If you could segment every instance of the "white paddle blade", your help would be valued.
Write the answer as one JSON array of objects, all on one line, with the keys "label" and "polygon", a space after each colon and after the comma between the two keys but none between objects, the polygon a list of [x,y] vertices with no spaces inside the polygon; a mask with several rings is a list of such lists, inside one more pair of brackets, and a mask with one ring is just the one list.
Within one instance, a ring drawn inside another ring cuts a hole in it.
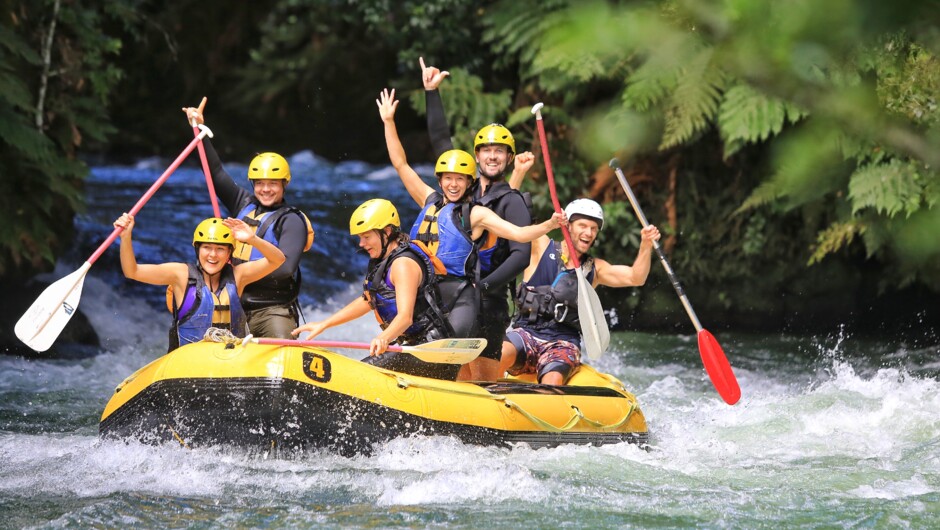
[{"label": "white paddle blade", "polygon": [[487,345],[487,340],[480,338],[468,338],[466,339],[444,339],[413,346],[402,346],[402,351],[410,354],[425,362],[449,364],[465,364],[476,359]]},{"label": "white paddle blade", "polygon": [[32,349],[38,352],[44,352],[50,348],[72,316],[79,303],[85,275],[92,265],[86,261],[81,268],[53,283],[43,292],[18,321],[14,329],[16,336],[24,343]]},{"label": "white paddle blade", "polygon": [[576,272],[578,280],[578,315],[582,331],[583,344],[589,358],[593,360],[599,359],[609,346],[610,334],[602,306],[596,292],[586,278],[581,269],[577,267]]}]

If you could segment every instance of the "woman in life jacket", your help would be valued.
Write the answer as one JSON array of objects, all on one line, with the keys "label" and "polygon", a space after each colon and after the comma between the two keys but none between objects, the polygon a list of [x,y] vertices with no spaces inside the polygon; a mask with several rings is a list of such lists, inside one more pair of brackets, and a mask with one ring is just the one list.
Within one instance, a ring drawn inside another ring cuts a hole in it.
[{"label": "woman in life jacket", "polygon": [[[209,327],[228,329],[235,335],[241,337],[245,335],[245,315],[239,300],[245,286],[269,274],[285,261],[284,254],[274,245],[260,238],[242,220],[210,218],[203,221],[194,229],[193,242],[197,263],[170,262],[158,264],[138,264],[132,244],[133,216],[125,213],[112,224],[125,230],[121,233],[120,256],[122,271],[127,278],[150,284],[168,286],[168,304],[174,316],[170,334],[169,351],[186,344],[200,341]],[[263,253],[263,258],[233,266],[229,262],[235,242],[249,243]]]},{"label": "woman in life jacket", "polygon": [[369,355],[364,362],[395,371],[434,378],[455,380],[459,365],[425,363],[405,352],[385,352],[390,343],[415,344],[450,336],[451,332],[440,307],[440,301],[435,286],[435,274],[428,258],[412,244],[407,235],[401,232],[399,215],[394,205],[385,199],[372,199],[357,207],[350,219],[350,234],[359,236],[359,246],[370,258],[363,286],[363,294],[323,321],[306,323],[292,331],[293,336],[309,331],[308,339],[318,335],[327,329],[356,319],[372,311],[383,331],[371,341]]},{"label": "woman in life jacket", "polygon": [[475,335],[479,303],[477,250],[485,232],[505,239],[523,243],[530,242],[556,228],[565,220],[562,214],[554,214],[551,219],[537,225],[521,227],[504,220],[488,208],[472,204],[469,191],[477,176],[476,163],[472,155],[462,150],[450,150],[440,156],[435,165],[435,173],[438,177],[440,192],[427,185],[408,163],[395,126],[394,117],[399,101],[395,99],[395,90],[384,89],[376,101],[385,129],[385,134],[390,160],[412,198],[422,209],[410,232],[411,240],[427,254],[434,266],[443,303],[456,337],[467,337]]}]

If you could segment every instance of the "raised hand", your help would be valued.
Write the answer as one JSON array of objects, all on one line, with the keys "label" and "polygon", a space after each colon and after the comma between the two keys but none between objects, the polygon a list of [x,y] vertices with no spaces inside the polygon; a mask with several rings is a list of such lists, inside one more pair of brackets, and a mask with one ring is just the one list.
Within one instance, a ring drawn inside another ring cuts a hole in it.
[{"label": "raised hand", "polygon": [[256,233],[243,221],[239,219],[227,218],[221,222],[226,226],[231,229],[233,235],[236,240],[245,243],[249,241]]},{"label": "raised hand", "polygon": [[200,124],[204,124],[204,116],[203,114],[204,108],[207,102],[207,98],[203,97],[198,107],[183,107],[182,110],[186,115],[188,123],[194,126]]},{"label": "raised hand", "polygon": [[644,243],[653,244],[651,243],[660,239],[661,235],[658,229],[655,225],[648,225],[641,230],[641,244]]},{"label": "raised hand", "polygon": [[532,152],[525,151],[516,155],[514,161],[514,169],[519,171],[526,172],[534,165],[535,158]]},{"label": "raised hand", "polygon": [[395,89],[389,91],[386,87],[380,94],[380,98],[375,101],[379,109],[380,116],[383,122],[388,121],[394,121],[394,117],[399,101],[395,99]]},{"label": "raised hand", "polygon": [[134,226],[135,222],[133,216],[125,212],[117,219],[113,223],[114,228],[123,228],[125,235],[130,235]]},{"label": "raised hand", "polygon": [[422,71],[422,79],[425,90],[436,90],[443,80],[450,75],[448,71],[443,71],[433,66],[426,66],[424,62],[423,57],[419,57],[419,61]]},{"label": "raised hand", "polygon": [[567,217],[563,211],[555,212],[552,216],[550,220],[550,224],[552,229],[557,228],[563,224],[566,224],[568,221]]}]

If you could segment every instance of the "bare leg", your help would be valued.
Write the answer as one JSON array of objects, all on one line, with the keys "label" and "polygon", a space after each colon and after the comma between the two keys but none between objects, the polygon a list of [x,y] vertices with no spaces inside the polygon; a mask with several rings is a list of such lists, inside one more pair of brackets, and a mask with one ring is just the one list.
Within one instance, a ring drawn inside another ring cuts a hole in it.
[{"label": "bare leg", "polygon": [[564,379],[563,375],[559,372],[555,371],[547,372],[541,379],[539,383],[549,385],[560,385],[564,384]]},{"label": "bare leg", "polygon": [[484,358],[477,358],[469,364],[473,380],[478,381],[495,381],[506,371],[500,371],[500,362],[492,359]]},{"label": "bare leg", "polygon": [[508,341],[504,341],[502,344],[502,351],[498,369],[500,373],[505,373],[515,364],[518,353],[514,345]]}]

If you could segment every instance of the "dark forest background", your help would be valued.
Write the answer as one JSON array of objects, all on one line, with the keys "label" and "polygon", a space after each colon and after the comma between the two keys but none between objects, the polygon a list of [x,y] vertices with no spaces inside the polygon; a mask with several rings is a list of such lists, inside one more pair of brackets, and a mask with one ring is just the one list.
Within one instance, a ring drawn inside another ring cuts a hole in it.
[{"label": "dark forest background", "polygon": [[[400,93],[399,128],[412,159],[430,160],[418,58],[452,72],[441,89],[457,146],[470,149],[473,130],[495,121],[511,128],[520,150],[532,150],[539,159],[523,188],[533,193],[538,216],[551,212],[530,106],[541,100],[561,200],[587,195],[602,202],[609,220],[597,253],[612,261],[631,262],[637,249],[639,226],[607,163],[618,156],[650,220],[664,229],[664,246],[701,319],[713,329],[802,332],[840,328],[936,341],[940,318],[940,109],[940,1],[817,0],[499,1],[266,0],[247,2],[212,0],[4,1],[0,29],[0,209],[7,228],[0,237],[0,283],[11,287],[50,267],[69,242],[72,217],[83,208],[82,184],[90,164],[175,155],[188,139],[180,109],[208,96],[207,120],[220,139],[215,144],[225,160],[247,162],[256,152],[311,150],[328,159],[382,162],[387,158],[374,100],[383,87],[395,87]],[[686,329],[689,324],[665,275],[656,264],[648,287],[631,296],[601,290],[604,301],[634,327]]]}]

